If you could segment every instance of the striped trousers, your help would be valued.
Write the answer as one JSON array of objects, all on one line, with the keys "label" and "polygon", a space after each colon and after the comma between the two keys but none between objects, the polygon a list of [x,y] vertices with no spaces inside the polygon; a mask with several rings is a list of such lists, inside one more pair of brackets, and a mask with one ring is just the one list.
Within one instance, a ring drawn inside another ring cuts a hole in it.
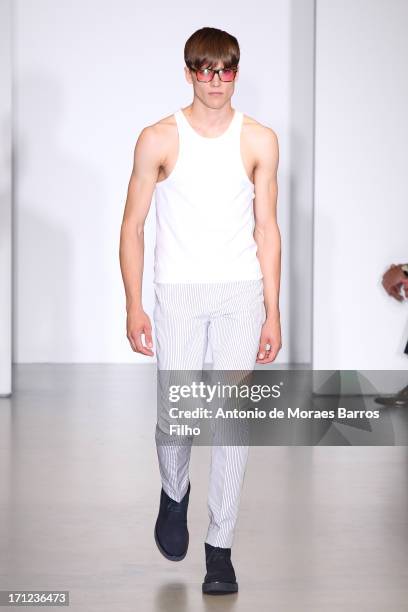
[{"label": "striped trousers", "polygon": [[[266,317],[262,279],[249,280],[208,283],[154,283],[155,293],[154,318],[156,341],[157,369],[162,370],[202,370],[209,341],[213,357],[212,370],[240,370],[253,371],[259,348],[261,329]],[[230,548],[233,542],[241,492],[248,458],[249,445],[216,445],[212,444],[208,499],[209,525],[205,541],[213,546]],[[155,434],[155,439],[162,485],[168,496],[180,502],[188,488],[191,444],[166,445],[167,434],[157,420]]]}]

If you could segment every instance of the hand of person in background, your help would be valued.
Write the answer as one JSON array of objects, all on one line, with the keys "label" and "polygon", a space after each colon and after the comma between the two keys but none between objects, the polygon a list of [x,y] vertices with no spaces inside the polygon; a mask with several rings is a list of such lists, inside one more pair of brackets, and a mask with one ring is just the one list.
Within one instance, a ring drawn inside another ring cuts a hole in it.
[{"label": "hand of person in background", "polygon": [[406,298],[408,298],[408,277],[404,273],[401,267],[404,264],[392,264],[388,270],[384,274],[382,280],[382,284],[384,288],[390,296],[394,297],[397,301],[403,301],[404,297],[399,293],[402,286]]}]

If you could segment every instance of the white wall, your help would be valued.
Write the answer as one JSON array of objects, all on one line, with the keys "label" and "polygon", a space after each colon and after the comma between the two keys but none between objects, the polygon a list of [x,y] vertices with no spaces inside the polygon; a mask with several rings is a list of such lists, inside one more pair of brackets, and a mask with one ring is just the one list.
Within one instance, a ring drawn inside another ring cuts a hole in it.
[{"label": "white wall", "polygon": [[408,124],[407,116],[408,100],[407,39],[408,3],[402,0],[318,0],[316,30],[316,118],[313,345],[313,368],[318,369],[406,369],[408,362],[402,351],[408,338],[408,302],[400,303],[387,295],[381,285],[382,274],[390,264],[408,260],[408,183],[407,160]]},{"label": "white wall", "polygon": [[[279,194],[278,215],[283,241],[281,305],[284,344],[279,361],[310,361],[311,244],[312,193],[311,188],[312,139],[313,1],[262,0],[251,6],[228,0],[222,3],[211,0],[199,7],[191,2],[136,3],[130,0],[115,2],[88,0],[17,0],[15,20],[17,155],[15,300],[16,308],[15,362],[129,362],[152,363],[150,358],[132,353],[125,332],[125,302],[118,257],[119,232],[136,139],[142,128],[192,101],[192,91],[184,76],[183,45],[191,33],[206,24],[235,33],[241,46],[240,78],[231,104],[277,131],[280,142]],[[155,229],[154,202],[147,221],[143,301],[146,312],[152,317],[154,295],[152,282]]]},{"label": "white wall", "polygon": [[12,158],[11,154],[12,144],[12,107],[11,42],[11,0],[0,0],[0,140],[0,396],[8,396],[12,390],[12,258]]}]

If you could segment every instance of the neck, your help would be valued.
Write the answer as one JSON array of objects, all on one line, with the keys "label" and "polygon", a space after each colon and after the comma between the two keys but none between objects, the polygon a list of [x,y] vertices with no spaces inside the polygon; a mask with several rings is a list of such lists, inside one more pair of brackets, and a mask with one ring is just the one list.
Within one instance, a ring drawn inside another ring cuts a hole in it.
[{"label": "neck", "polygon": [[217,135],[217,132],[221,132],[228,126],[234,115],[235,110],[231,106],[230,101],[222,107],[216,108],[212,108],[205,105],[198,100],[194,99],[194,101],[187,107],[183,109],[191,124],[199,129],[204,130],[210,134],[208,135]]}]

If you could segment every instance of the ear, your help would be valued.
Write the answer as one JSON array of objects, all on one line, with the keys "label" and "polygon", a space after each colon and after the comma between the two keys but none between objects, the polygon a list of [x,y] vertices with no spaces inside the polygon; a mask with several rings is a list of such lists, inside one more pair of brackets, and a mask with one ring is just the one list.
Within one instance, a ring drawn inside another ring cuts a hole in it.
[{"label": "ear", "polygon": [[189,66],[184,66],[185,76],[188,83],[192,84],[193,82],[191,73],[189,68],[187,67]]}]

